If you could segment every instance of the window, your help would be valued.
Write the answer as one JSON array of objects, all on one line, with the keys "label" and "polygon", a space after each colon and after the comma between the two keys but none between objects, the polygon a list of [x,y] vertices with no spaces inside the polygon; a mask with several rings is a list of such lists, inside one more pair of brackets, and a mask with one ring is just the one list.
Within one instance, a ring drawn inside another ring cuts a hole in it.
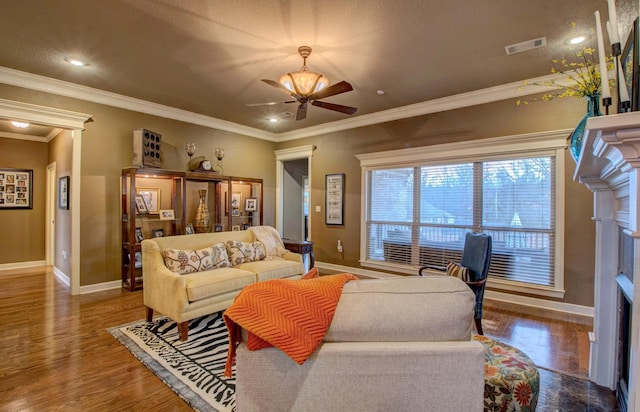
[{"label": "window", "polygon": [[363,219],[361,265],[416,274],[418,267],[429,264],[444,266],[450,261],[460,261],[466,232],[471,231],[488,233],[494,238],[490,279],[494,286],[515,290],[541,290],[541,294],[556,296],[563,291],[563,277],[558,259],[562,259],[562,249],[557,240],[561,231],[557,219],[563,205],[557,182],[564,177],[558,170],[558,162],[564,170],[564,153],[557,145],[565,146],[564,140],[530,136],[537,144],[523,144],[515,139],[507,139],[509,144],[495,145],[506,138],[474,142],[476,149],[466,147],[470,143],[433,146],[419,148],[425,158],[414,150],[392,152],[382,161],[381,154],[359,155],[363,171]]}]

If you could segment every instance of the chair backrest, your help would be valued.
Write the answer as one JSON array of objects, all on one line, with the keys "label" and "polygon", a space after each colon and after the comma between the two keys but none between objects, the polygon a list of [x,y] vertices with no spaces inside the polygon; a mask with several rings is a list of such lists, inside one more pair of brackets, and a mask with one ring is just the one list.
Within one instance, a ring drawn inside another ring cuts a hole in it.
[{"label": "chair backrest", "polygon": [[492,240],[491,236],[483,233],[476,233],[468,232],[466,235],[461,264],[463,266],[469,268],[470,274],[470,278],[469,280],[473,282],[485,279],[487,276],[490,264],[492,248]]}]

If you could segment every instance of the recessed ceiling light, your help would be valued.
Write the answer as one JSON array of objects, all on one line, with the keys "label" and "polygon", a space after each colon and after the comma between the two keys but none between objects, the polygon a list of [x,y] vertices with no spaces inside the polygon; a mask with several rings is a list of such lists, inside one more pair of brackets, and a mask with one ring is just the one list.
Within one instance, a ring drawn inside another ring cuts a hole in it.
[{"label": "recessed ceiling light", "polygon": [[278,121],[278,119],[276,118],[270,118],[269,121],[273,123],[279,122]]},{"label": "recessed ceiling light", "polygon": [[569,40],[569,43],[572,44],[578,44],[583,42],[584,40],[585,42],[585,37],[583,36],[578,36]]},{"label": "recessed ceiling light", "polygon": [[65,61],[75,66],[81,67],[90,65],[89,64],[89,63],[79,59],[70,57],[65,57]]},{"label": "recessed ceiling light", "polygon": [[16,121],[11,121],[11,124],[16,127],[19,128],[26,128],[30,125],[29,123]]},{"label": "recessed ceiling light", "polygon": [[381,89],[380,89],[375,92],[379,95],[384,95],[385,93],[385,91]]}]

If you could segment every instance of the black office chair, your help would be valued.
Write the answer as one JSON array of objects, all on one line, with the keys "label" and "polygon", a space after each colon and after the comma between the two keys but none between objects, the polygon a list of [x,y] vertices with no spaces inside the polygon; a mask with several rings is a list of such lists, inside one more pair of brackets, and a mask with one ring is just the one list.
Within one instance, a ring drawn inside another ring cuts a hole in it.
[{"label": "black office chair", "polygon": [[[483,335],[482,324],[481,324],[484,293],[490,265],[492,248],[492,239],[490,235],[479,233],[466,232],[464,247],[462,257],[460,264],[463,268],[468,268],[468,280],[463,279],[475,294],[475,301],[474,318],[476,327],[478,334]],[[419,275],[424,276],[423,271],[427,269],[434,269],[440,271],[447,271],[447,267],[428,265],[419,268]]]}]

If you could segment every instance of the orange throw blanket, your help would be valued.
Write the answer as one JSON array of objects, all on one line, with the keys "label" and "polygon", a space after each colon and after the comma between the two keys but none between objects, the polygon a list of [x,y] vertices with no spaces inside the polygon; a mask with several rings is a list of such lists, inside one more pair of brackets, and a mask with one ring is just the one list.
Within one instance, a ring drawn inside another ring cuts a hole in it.
[{"label": "orange throw blanket", "polygon": [[303,364],[321,342],[333,318],[344,284],[350,280],[358,280],[352,273],[326,276],[307,280],[295,280],[279,279],[260,282],[245,287],[224,314],[224,318],[229,334],[229,348],[224,376],[232,377],[232,365],[235,358],[237,344],[242,343],[241,327],[248,331],[247,348],[253,350],[274,346],[283,351],[298,364]]}]

